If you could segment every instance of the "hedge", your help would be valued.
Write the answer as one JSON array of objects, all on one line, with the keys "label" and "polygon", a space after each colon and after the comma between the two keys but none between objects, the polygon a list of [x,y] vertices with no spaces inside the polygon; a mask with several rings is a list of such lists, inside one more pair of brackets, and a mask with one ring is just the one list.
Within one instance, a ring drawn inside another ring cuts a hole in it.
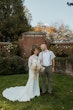
[{"label": "hedge", "polygon": [[10,74],[8,75],[13,74],[20,74],[25,73],[24,63],[24,59],[20,58],[22,57],[17,56],[14,56],[10,57],[0,57],[0,75],[6,75]]}]

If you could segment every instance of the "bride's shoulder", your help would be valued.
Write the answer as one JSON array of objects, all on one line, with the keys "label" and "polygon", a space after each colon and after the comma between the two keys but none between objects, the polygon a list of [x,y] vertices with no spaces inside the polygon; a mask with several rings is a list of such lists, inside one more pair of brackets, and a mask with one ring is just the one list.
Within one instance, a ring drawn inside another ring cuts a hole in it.
[{"label": "bride's shoulder", "polygon": [[29,58],[29,59],[33,59],[33,55],[32,54]]}]

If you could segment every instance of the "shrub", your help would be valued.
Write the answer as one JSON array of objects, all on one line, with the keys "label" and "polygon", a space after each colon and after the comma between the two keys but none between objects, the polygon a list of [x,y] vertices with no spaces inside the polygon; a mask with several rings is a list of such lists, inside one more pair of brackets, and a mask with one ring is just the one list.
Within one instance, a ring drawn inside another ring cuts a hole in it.
[{"label": "shrub", "polygon": [[73,46],[61,46],[55,45],[51,45],[50,49],[54,52],[57,57],[64,57],[73,56]]},{"label": "shrub", "polygon": [[12,43],[6,47],[7,50],[9,54],[13,55],[17,55],[20,56],[20,49],[18,44],[16,43]]},{"label": "shrub", "polygon": [[25,73],[24,62],[24,61],[21,57],[17,56],[14,56],[10,57],[0,57],[0,75],[14,74],[20,74]]}]

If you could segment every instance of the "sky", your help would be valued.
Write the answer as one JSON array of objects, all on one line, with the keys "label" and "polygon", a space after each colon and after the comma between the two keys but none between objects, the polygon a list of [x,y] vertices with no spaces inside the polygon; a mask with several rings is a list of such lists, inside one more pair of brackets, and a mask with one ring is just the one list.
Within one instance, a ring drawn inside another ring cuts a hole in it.
[{"label": "sky", "polygon": [[32,16],[32,18],[31,25],[34,26],[35,26],[39,23],[37,22],[41,22],[45,25],[49,25],[47,26],[54,25],[56,23],[60,24],[59,25],[63,23],[66,25],[68,25],[71,30],[73,31],[73,6],[69,6],[68,7],[67,2],[73,2],[73,0],[25,0],[24,5],[26,5],[26,6],[29,10]]}]

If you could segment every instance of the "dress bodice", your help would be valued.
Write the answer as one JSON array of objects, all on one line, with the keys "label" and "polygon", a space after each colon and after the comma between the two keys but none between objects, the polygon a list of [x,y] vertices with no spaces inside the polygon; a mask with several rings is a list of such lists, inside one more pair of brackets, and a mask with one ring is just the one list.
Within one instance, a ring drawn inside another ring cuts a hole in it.
[{"label": "dress bodice", "polygon": [[28,63],[28,67],[31,68],[33,66],[31,65],[36,65],[40,64],[40,62],[38,56],[33,55],[31,56],[30,57]]}]

